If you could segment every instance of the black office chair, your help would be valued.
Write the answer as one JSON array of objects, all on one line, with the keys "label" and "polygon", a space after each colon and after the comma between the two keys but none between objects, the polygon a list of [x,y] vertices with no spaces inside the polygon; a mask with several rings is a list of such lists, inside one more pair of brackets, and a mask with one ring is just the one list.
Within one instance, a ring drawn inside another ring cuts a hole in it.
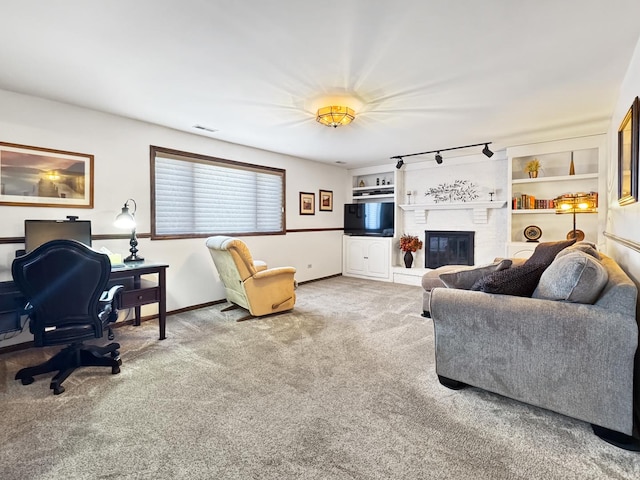
[{"label": "black office chair", "polygon": [[[116,299],[118,292],[124,288],[118,285],[105,292],[110,275],[111,265],[108,256],[98,252],[74,240],[53,240],[42,245],[26,255],[13,259],[12,272],[14,281],[28,302],[24,312],[30,317],[30,330],[33,334],[35,346],[40,347],[63,344],[69,345],[41,365],[21,369],[15,376],[16,380],[21,379],[23,386],[33,383],[35,375],[57,371],[49,386],[57,396],[65,390],[61,384],[76,368],[84,366],[110,366],[114,375],[120,372],[119,343],[111,343],[103,347],[83,344],[84,340],[102,337],[104,329],[117,319]],[[109,328],[109,339],[114,338]]]}]

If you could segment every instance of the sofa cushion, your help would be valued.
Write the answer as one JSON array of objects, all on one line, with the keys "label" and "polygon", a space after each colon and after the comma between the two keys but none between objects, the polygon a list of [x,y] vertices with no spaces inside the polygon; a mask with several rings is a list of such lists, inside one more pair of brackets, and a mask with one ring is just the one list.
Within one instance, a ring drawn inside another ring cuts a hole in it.
[{"label": "sofa cushion", "polygon": [[574,244],[562,250],[556,255],[556,259],[566,254],[571,253],[575,251],[582,251],[590,255],[598,260],[602,259],[601,258],[594,243],[586,241],[582,241]]},{"label": "sofa cushion", "polygon": [[501,261],[468,269],[454,271],[440,274],[439,277],[446,287],[469,290],[480,278],[490,273],[506,269],[510,267],[513,262],[509,259],[503,259]]},{"label": "sofa cushion", "polygon": [[572,249],[567,253],[562,252],[543,273],[537,287],[533,293],[534,298],[572,302],[576,303],[593,304],[598,298],[608,279],[607,269],[594,256],[577,249]]},{"label": "sofa cushion", "polygon": [[481,278],[472,286],[471,290],[476,290],[488,293],[492,293],[519,296],[530,297],[534,291],[542,274],[548,266],[542,263],[537,264],[535,263],[525,262],[524,264],[488,274]]},{"label": "sofa cushion", "polygon": [[538,245],[529,259],[524,264],[532,264],[549,266],[553,261],[558,253],[576,242],[574,238],[570,240],[551,242],[543,242]]}]

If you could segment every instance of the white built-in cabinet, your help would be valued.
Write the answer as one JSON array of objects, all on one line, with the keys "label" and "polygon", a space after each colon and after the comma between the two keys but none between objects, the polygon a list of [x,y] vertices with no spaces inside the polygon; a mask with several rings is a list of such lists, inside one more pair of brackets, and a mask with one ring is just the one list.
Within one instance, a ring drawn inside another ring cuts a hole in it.
[{"label": "white built-in cabinet", "polygon": [[345,235],[343,238],[343,275],[384,280],[390,280],[390,261],[392,238],[382,237],[350,236]]},{"label": "white built-in cabinet", "polygon": [[[565,239],[573,227],[573,218],[571,214],[557,214],[554,208],[545,208],[544,202],[532,203],[538,208],[524,208],[523,198],[548,201],[567,193],[607,192],[604,168],[605,162],[605,135],[590,136],[507,148],[508,166],[508,198],[510,198],[507,231],[507,257],[529,257],[538,243],[527,241],[524,232],[528,226],[538,227],[542,232],[539,242],[557,241]],[[599,195],[598,213],[576,214],[576,228],[585,232],[585,240],[600,244],[604,242],[603,234],[606,215],[606,205],[603,199],[606,195]],[[530,178],[525,169],[526,163],[534,159],[540,160],[541,168],[536,178]],[[573,159],[574,173],[570,168]]]},{"label": "white built-in cabinet", "polygon": [[392,246],[398,243],[400,210],[397,206],[396,195],[403,179],[401,171],[387,167],[378,166],[352,170],[351,185],[350,189],[351,203],[392,202],[396,203],[394,232],[394,237],[343,236],[343,275],[387,281],[392,281],[392,265],[393,261]]}]

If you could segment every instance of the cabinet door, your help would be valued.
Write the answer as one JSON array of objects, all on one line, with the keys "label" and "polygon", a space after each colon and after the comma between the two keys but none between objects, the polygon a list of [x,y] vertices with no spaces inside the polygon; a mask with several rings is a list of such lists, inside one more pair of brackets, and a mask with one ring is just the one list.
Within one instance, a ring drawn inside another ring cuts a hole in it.
[{"label": "cabinet door", "polygon": [[365,248],[366,246],[364,241],[359,239],[349,238],[346,243],[346,262],[345,269],[347,273],[362,275],[366,274],[366,258]]},{"label": "cabinet door", "polygon": [[378,277],[388,277],[389,273],[388,241],[373,240],[369,242],[367,250],[366,251],[368,275]]}]

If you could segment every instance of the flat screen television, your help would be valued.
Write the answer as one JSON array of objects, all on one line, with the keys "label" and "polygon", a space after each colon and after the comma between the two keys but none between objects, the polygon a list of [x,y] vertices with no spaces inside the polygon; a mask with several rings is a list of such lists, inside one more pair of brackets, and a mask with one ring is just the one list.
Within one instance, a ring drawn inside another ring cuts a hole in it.
[{"label": "flat screen television", "polygon": [[344,204],[344,233],[348,235],[361,236],[394,236],[394,217],[395,207],[393,202],[385,202],[381,203],[366,203]]},{"label": "flat screen television", "polygon": [[91,246],[91,221],[85,220],[25,220],[25,252],[29,253],[39,246],[49,241],[57,239],[71,239],[76,240],[88,246]]}]

